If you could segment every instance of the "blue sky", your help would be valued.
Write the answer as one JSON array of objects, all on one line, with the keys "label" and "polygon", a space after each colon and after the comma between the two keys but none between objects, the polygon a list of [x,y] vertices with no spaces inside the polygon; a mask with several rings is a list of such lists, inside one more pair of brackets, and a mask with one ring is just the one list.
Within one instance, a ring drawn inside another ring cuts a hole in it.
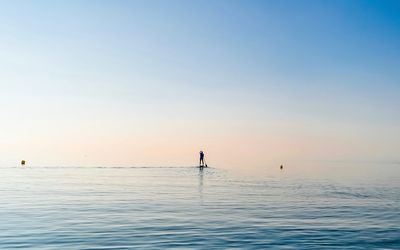
[{"label": "blue sky", "polygon": [[[289,159],[361,159],[397,161],[400,142],[400,74],[400,3],[396,1],[56,1],[9,1],[0,3],[0,50],[1,122],[3,126],[0,150],[5,157],[0,164],[10,164],[21,158],[28,158],[39,164],[121,164],[189,164],[199,148],[208,151],[216,163],[223,165],[233,164],[230,154],[235,151],[244,156],[243,165],[250,162],[259,166],[267,154],[268,161],[283,161]],[[104,152],[119,151],[105,157]]]}]

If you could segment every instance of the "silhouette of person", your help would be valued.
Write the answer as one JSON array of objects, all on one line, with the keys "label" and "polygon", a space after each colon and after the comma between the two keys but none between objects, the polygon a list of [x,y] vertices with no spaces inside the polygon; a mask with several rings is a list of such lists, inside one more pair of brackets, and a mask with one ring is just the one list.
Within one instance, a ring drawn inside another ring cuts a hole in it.
[{"label": "silhouette of person", "polygon": [[204,167],[204,155],[203,151],[200,151],[200,167]]}]

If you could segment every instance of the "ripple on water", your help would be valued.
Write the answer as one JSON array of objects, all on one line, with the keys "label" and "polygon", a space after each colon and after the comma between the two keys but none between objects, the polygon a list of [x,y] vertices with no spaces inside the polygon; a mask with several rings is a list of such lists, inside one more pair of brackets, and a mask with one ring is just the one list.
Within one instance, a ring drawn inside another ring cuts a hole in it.
[{"label": "ripple on water", "polygon": [[399,185],[392,186],[354,183],[350,182],[344,183],[329,179],[307,178],[303,179],[270,177],[241,178],[217,169],[203,169],[177,167],[165,168],[79,168],[24,168],[3,168],[0,183],[0,219],[0,248],[47,249],[129,249],[133,247],[144,248],[207,248],[218,249],[235,248],[260,249],[400,249],[400,230]]}]

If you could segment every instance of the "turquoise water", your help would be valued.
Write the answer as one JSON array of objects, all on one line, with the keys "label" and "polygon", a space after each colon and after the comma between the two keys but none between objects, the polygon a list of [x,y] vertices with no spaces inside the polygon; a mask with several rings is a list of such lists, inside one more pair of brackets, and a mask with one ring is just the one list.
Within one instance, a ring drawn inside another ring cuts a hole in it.
[{"label": "turquoise water", "polygon": [[11,167],[0,168],[0,249],[20,248],[25,249],[114,249],[151,248],[157,249],[174,248],[219,249],[234,248],[259,249],[400,249],[400,187],[398,165],[383,167],[361,175],[334,169],[323,174],[319,173],[298,175],[286,167],[283,171],[277,170],[243,174],[215,168],[201,170],[192,167],[152,168],[71,167]]}]

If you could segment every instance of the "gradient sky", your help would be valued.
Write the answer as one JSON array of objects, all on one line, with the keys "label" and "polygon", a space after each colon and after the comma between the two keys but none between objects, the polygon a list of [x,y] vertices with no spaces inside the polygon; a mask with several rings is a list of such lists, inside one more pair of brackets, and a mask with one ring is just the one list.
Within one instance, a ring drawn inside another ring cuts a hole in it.
[{"label": "gradient sky", "polygon": [[33,165],[107,165],[130,166],[153,165],[196,165],[199,149],[205,150],[209,165],[235,167],[258,167],[290,161],[310,160],[399,161],[400,135],[400,1],[137,1],[69,1],[1,1],[0,9],[0,165],[15,165],[23,158]]}]

